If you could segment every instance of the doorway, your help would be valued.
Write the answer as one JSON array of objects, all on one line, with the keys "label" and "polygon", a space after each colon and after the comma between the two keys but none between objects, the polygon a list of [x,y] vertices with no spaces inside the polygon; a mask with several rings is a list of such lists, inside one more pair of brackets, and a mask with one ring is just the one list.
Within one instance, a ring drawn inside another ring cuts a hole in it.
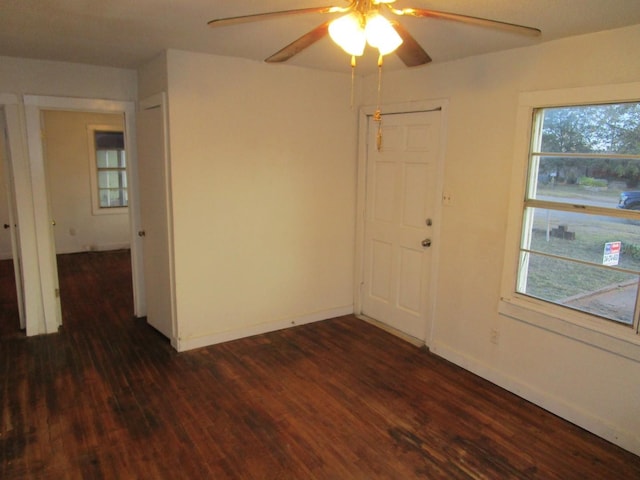
[{"label": "doorway", "polygon": [[[118,152],[124,152],[124,145],[114,145],[113,150],[101,149],[97,142],[97,135],[103,132],[123,135],[124,121],[122,114],[112,114],[56,110],[42,110],[43,145],[49,198],[53,228],[56,255],[121,249],[128,248],[130,239],[128,201],[120,198],[122,191],[126,192],[126,172],[121,173],[126,167],[126,157],[123,153],[120,160]],[[114,197],[120,201],[113,205],[109,202]],[[99,154],[106,159],[98,158]]]},{"label": "doorway", "polygon": [[[96,292],[96,289],[85,288],[96,278],[95,268],[86,268],[87,265],[102,264],[98,257],[111,252],[129,249],[130,238],[127,190],[126,159],[124,140],[124,116],[120,113],[103,113],[57,110],[42,110],[42,136],[48,195],[51,215],[63,321],[68,320],[75,309],[65,303],[69,302],[66,290],[70,288],[82,288],[87,292]],[[86,267],[73,269],[70,275],[68,266],[70,262],[74,265],[79,264]],[[98,298],[83,298],[83,302],[98,304]],[[71,275],[74,279],[70,286],[64,284],[63,279],[69,280]],[[83,263],[79,261],[70,257],[83,257]]]},{"label": "doorway", "polygon": [[1,226],[0,233],[0,336],[5,337],[17,334],[25,327],[22,300],[20,261],[17,246],[17,222],[15,208],[15,191],[13,184],[12,166],[10,154],[8,131],[3,108],[0,108],[0,222]]},{"label": "doorway", "polygon": [[370,114],[366,119],[365,147],[361,146],[363,173],[359,181],[359,194],[362,213],[360,251],[360,280],[356,310],[365,318],[372,319],[389,330],[417,344],[428,344],[431,330],[433,308],[435,300],[432,288],[440,216],[438,200],[440,196],[442,111],[438,109],[405,113],[401,112],[383,115],[381,146],[377,139],[379,132],[378,124]]},{"label": "doorway", "polygon": [[[62,323],[54,238],[57,225],[56,219],[51,215],[51,197],[48,187],[48,173],[45,162],[45,143],[42,138],[43,129],[42,120],[42,112],[50,110],[76,112],[88,112],[104,114],[116,114],[124,119],[124,134],[126,141],[127,171],[131,186],[136,185],[135,139],[134,118],[135,110],[133,102],[125,102],[105,100],[35,96],[25,95],[24,100],[31,178],[38,259],[39,276],[42,293],[42,306],[45,317],[41,323],[31,325],[27,316],[27,335],[55,332]],[[137,206],[136,188],[131,188],[129,194],[129,228],[131,255],[131,269],[133,280],[133,292],[134,316],[145,316],[144,287],[141,269],[142,255],[141,247],[132,232],[137,230],[139,222]],[[72,236],[69,226],[62,234]],[[88,139],[85,133],[84,142]]]}]

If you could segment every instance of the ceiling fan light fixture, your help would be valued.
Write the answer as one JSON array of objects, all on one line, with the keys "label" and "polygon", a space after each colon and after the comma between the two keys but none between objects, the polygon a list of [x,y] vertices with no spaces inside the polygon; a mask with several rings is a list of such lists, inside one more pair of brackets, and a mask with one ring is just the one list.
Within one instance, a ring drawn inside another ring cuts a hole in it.
[{"label": "ceiling fan light fixture", "polygon": [[363,56],[366,40],[365,30],[363,27],[360,14],[350,13],[331,22],[328,29],[331,39],[347,53],[353,56]]},{"label": "ceiling fan light fixture", "polygon": [[378,14],[373,14],[368,17],[366,22],[365,31],[366,40],[369,45],[378,49],[381,55],[386,55],[396,50],[404,41],[386,18]]}]

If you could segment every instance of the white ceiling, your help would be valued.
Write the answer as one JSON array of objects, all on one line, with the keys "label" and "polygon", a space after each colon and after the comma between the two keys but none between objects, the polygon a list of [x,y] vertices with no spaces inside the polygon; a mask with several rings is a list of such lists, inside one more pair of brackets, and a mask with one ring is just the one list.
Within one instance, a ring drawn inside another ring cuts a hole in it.
[{"label": "white ceiling", "polygon": [[[214,18],[327,5],[347,6],[347,0],[30,0],[0,0],[0,55],[74,62],[129,68],[135,68],[169,48],[262,60],[331,17],[321,14],[306,14],[214,29],[207,26],[206,22]],[[396,8],[412,7],[446,11],[535,27],[542,29],[542,36],[535,38],[444,20],[402,17],[402,23],[437,63],[478,54],[530,45],[559,38],[621,27],[640,23],[640,0],[397,0]],[[349,71],[349,57],[326,37],[290,60],[289,64],[334,71]],[[376,59],[374,51],[370,51],[360,63],[359,74],[369,73]],[[407,68],[392,54],[385,62],[386,69]]]}]

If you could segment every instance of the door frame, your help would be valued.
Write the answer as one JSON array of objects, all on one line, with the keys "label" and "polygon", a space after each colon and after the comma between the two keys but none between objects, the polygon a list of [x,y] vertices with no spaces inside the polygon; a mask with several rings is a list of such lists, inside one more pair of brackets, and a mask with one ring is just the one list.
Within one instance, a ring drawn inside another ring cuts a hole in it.
[{"label": "door frame", "polygon": [[23,273],[23,264],[20,246],[18,225],[20,225],[17,208],[17,197],[14,170],[15,162],[13,156],[17,160],[22,156],[21,143],[18,136],[18,131],[16,127],[19,121],[18,108],[18,96],[10,94],[0,94],[0,126],[6,133],[3,156],[3,169],[7,191],[7,196],[10,230],[11,249],[18,306],[19,325],[20,329],[26,329],[26,322]]},{"label": "door frame", "polygon": [[[366,208],[368,156],[367,140],[368,136],[368,119],[376,113],[377,106],[362,106],[359,112],[358,142],[357,192],[356,205],[356,238],[354,282],[354,314],[359,318],[373,323],[413,343],[414,339],[363,314],[363,296],[365,256],[365,230]],[[443,194],[445,146],[448,111],[448,99],[439,99],[384,105],[382,109],[382,131],[384,136],[384,116],[392,114],[405,114],[441,110],[440,151],[437,159],[435,184],[436,186],[435,199],[442,199]],[[442,208],[442,202],[435,201],[436,208],[433,217],[434,222],[432,237],[432,260],[429,274],[433,288],[429,289],[428,299],[430,324],[427,326],[425,339],[420,339],[422,345],[430,346],[433,332],[433,321],[435,317],[437,293],[437,277],[439,261]]]},{"label": "door frame", "polygon": [[21,100],[16,94],[0,94],[0,102],[3,107],[8,135],[8,140],[11,156],[13,183],[16,195],[15,204],[19,233],[18,256],[22,260],[20,265],[22,285],[16,284],[17,288],[23,288],[24,311],[26,335],[36,335],[45,331],[44,313],[42,304],[39,265],[36,244],[36,235],[29,165],[27,161],[27,148],[24,130],[24,113]]},{"label": "door frame", "polygon": [[[132,262],[132,278],[135,316],[141,317],[146,315],[142,261],[142,245],[137,233],[140,221],[137,181],[136,137],[135,124],[135,102],[97,99],[30,95],[24,95],[23,99],[31,183],[33,192],[33,204],[42,299],[44,310],[44,330],[35,333],[54,333],[62,323],[58,285],[58,276],[55,253],[55,245],[51,222],[42,137],[41,112],[45,110],[59,110],[98,113],[123,114],[125,129],[125,150],[127,157],[127,174],[129,178],[129,208],[130,242]],[[29,320],[27,316],[27,334],[29,334]]]}]

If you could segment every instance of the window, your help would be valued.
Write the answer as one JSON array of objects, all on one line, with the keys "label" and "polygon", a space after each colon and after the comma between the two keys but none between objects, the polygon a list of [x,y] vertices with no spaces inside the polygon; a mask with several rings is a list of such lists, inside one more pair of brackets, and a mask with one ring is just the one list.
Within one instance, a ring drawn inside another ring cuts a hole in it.
[{"label": "window", "polygon": [[94,134],[96,149],[96,160],[98,183],[98,196],[100,208],[126,207],[128,205],[127,190],[127,179],[123,132],[95,131]]},{"label": "window", "polygon": [[[520,193],[516,208],[512,205],[510,235],[517,247],[507,252],[500,312],[564,334],[574,333],[582,340],[598,344],[592,335],[567,327],[567,323],[608,336],[629,340],[640,346],[639,326],[640,248],[640,101],[629,101],[553,104],[544,92],[521,99],[519,129],[523,130],[526,116],[526,153],[523,148],[518,152],[527,158],[526,167],[514,171],[514,184]],[[550,97],[563,102],[562,92],[554,91]],[[524,174],[524,183],[515,177]],[[632,356],[640,357],[637,348]]]},{"label": "window", "polygon": [[527,189],[524,205],[522,234],[516,292],[598,316],[604,319],[637,328],[636,303],[640,270],[640,172],[640,103],[577,106],[535,109],[534,116]]},{"label": "window", "polygon": [[123,132],[111,126],[90,125],[88,129],[89,133],[91,174],[92,200],[93,214],[116,213],[124,213],[128,204],[128,190],[126,157]]}]

